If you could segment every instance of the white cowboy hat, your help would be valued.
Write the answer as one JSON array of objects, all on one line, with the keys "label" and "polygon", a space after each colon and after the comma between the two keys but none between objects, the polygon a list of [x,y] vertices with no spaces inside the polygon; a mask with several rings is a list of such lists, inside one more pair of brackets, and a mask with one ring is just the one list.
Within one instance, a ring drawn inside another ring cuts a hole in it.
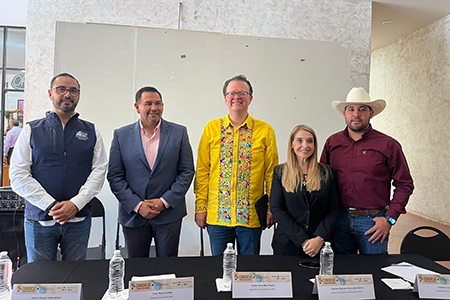
[{"label": "white cowboy hat", "polygon": [[338,100],[332,101],[331,105],[341,114],[342,114],[346,106],[353,104],[366,105],[371,107],[374,112],[373,116],[375,116],[383,111],[386,106],[386,102],[382,99],[378,99],[373,101],[370,100],[370,97],[363,87],[354,87],[348,94],[345,102],[340,101]]}]

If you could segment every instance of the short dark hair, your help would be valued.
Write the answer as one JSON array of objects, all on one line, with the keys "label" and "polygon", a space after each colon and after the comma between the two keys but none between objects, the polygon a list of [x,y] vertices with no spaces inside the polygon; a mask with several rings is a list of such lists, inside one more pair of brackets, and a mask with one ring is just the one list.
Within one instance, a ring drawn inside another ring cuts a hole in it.
[{"label": "short dark hair", "polygon": [[141,99],[143,93],[146,92],[153,92],[157,93],[160,97],[160,98],[162,102],[162,96],[160,92],[155,88],[154,87],[146,86],[147,87],[143,87],[137,91],[135,98],[136,103],[139,103]]},{"label": "short dark hair", "polygon": [[247,76],[241,75],[237,75],[232,78],[227,80],[224,84],[223,89],[223,94],[225,97],[227,89],[227,88],[230,82],[233,81],[241,81],[246,82],[249,88],[249,94],[251,95],[253,94],[253,90],[252,86],[250,82],[246,77]]},{"label": "short dark hair", "polygon": [[20,124],[18,120],[14,119],[11,121],[11,124],[14,126],[19,126]]},{"label": "short dark hair", "polygon": [[81,87],[79,81],[72,75],[68,73],[61,73],[53,77],[50,84],[50,88],[53,88],[54,83],[57,78],[62,77],[69,77],[73,79],[77,82],[79,90]]}]

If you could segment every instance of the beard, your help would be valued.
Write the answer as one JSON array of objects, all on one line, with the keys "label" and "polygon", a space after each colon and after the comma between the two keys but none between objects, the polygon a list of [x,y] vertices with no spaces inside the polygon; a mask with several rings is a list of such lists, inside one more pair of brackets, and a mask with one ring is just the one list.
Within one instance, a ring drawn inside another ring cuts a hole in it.
[{"label": "beard", "polygon": [[354,132],[362,132],[366,131],[369,126],[369,123],[365,124],[361,124],[361,125],[356,127],[352,125],[351,121],[349,125],[348,123],[348,128]]},{"label": "beard", "polygon": [[[58,104],[60,110],[64,112],[71,112],[75,110],[76,105],[74,100],[70,98],[67,98],[60,100]],[[66,100],[70,100],[71,105],[67,105],[63,102],[67,102],[68,101]]]},{"label": "beard", "polygon": [[159,122],[161,118],[161,114],[158,112],[156,113],[151,114],[153,115],[148,114],[146,117],[147,122],[152,123],[159,123]]}]

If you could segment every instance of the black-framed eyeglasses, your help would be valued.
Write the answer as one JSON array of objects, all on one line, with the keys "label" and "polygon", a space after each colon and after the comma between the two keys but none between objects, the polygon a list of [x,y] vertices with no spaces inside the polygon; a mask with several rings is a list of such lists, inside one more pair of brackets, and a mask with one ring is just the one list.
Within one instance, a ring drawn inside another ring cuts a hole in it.
[{"label": "black-framed eyeglasses", "polygon": [[232,99],[236,97],[237,96],[241,98],[243,98],[250,94],[249,92],[244,91],[241,91],[237,92],[229,92],[224,95],[229,99]]},{"label": "black-framed eyeglasses", "polygon": [[80,94],[80,90],[76,88],[72,87],[70,88],[63,86],[57,86],[59,87],[55,87],[51,89],[54,90],[60,95],[65,95],[68,90],[70,94],[72,96],[78,96]]}]

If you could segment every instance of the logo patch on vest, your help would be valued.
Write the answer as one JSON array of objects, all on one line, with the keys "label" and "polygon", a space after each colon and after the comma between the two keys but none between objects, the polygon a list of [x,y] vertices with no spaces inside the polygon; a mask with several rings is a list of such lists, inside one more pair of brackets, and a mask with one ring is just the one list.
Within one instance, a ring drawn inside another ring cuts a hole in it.
[{"label": "logo patch on vest", "polygon": [[76,138],[77,138],[82,141],[88,141],[89,137],[88,139],[88,133],[82,131],[78,131],[76,134]]}]

